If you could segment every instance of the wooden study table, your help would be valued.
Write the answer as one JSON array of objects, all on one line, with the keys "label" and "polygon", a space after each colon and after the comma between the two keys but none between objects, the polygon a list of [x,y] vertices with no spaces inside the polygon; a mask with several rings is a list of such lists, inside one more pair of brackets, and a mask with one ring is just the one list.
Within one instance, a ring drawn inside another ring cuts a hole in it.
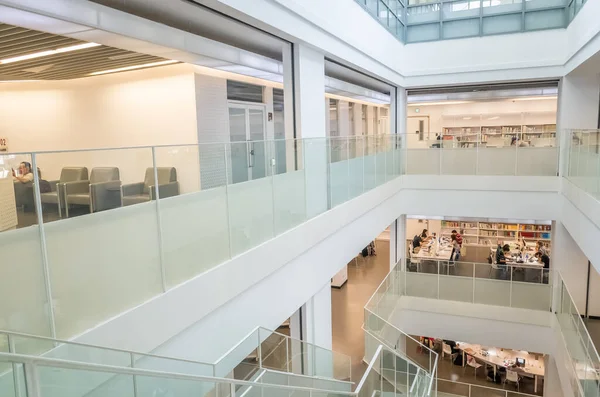
[{"label": "wooden study table", "polygon": [[[544,355],[539,356],[523,351],[517,351],[508,349],[484,348],[480,345],[457,342],[457,348],[462,351],[463,359],[463,366],[466,362],[466,354],[473,357],[477,360],[492,366],[494,371],[494,378],[495,378],[498,367],[503,367],[516,373],[534,378],[534,392],[537,393],[538,381],[540,377],[544,378],[545,370]],[[525,359],[525,367],[513,367],[517,358],[521,358]]]}]

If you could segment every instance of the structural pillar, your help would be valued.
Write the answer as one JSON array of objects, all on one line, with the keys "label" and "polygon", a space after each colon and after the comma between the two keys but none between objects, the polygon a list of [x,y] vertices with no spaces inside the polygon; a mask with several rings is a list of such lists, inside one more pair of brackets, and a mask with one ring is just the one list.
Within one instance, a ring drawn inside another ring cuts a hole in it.
[{"label": "structural pillar", "polygon": [[307,374],[328,377],[332,377],[334,361],[330,351],[332,350],[332,320],[331,289],[329,281],[302,307],[302,323],[304,340],[323,349],[315,348],[312,352],[308,350],[308,365],[313,367],[307,368]]},{"label": "structural pillar", "polygon": [[579,129],[596,129],[600,127],[599,122],[600,96],[600,75],[595,73],[572,73],[560,79],[559,88],[557,118],[557,142],[560,146],[560,158],[559,168],[561,176],[566,176],[568,168],[568,151],[570,147],[570,142],[568,142],[568,130]]},{"label": "structural pillar", "polygon": [[[302,150],[298,152],[302,159],[300,169],[304,169],[305,179],[306,215],[309,219],[327,210],[328,206],[328,190],[327,179],[328,163],[326,133],[326,117],[323,102],[325,93],[324,54],[304,44],[294,44],[293,55],[293,62],[294,111],[296,137],[302,138]],[[284,58],[284,70],[288,69],[293,65],[286,65],[286,58]]]}]

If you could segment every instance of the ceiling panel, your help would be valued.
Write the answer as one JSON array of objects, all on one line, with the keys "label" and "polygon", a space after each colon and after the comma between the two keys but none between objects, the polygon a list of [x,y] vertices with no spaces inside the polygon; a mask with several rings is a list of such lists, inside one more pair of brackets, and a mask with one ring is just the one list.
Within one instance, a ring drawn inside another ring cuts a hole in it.
[{"label": "ceiling panel", "polygon": [[62,80],[88,77],[90,73],[158,62],[167,60],[163,58],[129,51],[102,45],[89,48],[3,64],[2,60],[36,53],[44,51],[54,50],[86,43],[85,41],[0,23],[0,81],[15,80]]}]

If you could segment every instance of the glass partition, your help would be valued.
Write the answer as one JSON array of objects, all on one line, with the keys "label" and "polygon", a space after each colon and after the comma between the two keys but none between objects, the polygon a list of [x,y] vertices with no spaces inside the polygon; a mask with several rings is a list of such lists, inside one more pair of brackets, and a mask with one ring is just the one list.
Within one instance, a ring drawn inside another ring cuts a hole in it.
[{"label": "glass partition", "polygon": [[285,232],[314,217],[400,176],[403,152],[397,136],[372,135],[351,137],[238,141],[227,143],[11,154],[0,153],[0,197],[2,212],[0,219],[0,254],[3,258],[4,306],[0,303],[0,316],[7,329],[35,334],[68,338],[88,329]]},{"label": "glass partition", "polygon": [[568,162],[566,176],[572,183],[596,198],[600,198],[600,131],[596,130],[576,130],[567,132],[568,154]]}]

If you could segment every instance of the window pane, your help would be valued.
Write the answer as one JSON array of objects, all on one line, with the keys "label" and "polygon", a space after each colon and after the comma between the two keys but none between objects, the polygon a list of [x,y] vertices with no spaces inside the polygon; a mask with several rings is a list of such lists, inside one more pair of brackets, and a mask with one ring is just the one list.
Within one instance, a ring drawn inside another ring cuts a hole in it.
[{"label": "window pane", "polygon": [[388,10],[386,6],[382,0],[380,0],[379,9],[379,14],[378,16],[380,21],[384,26],[388,26]]},{"label": "window pane", "polygon": [[440,18],[440,8],[439,4],[430,4],[432,5],[427,5],[411,7],[406,9],[407,21],[409,24],[438,21]]},{"label": "window pane", "polygon": [[469,17],[478,17],[480,13],[480,8],[481,4],[480,1],[459,1],[448,3],[443,3],[443,13],[444,19],[462,18]]},{"label": "window pane", "polygon": [[440,38],[439,31],[439,23],[430,24],[413,26],[407,26],[407,42],[415,42],[424,41],[437,40]]},{"label": "window pane", "polygon": [[483,18],[483,34],[486,35],[502,33],[517,32],[521,30],[521,14],[512,14],[510,15],[488,17]]},{"label": "window pane", "polygon": [[562,7],[566,6],[566,1],[564,0],[526,0],[526,10],[542,8],[557,7]]},{"label": "window pane", "polygon": [[452,38],[475,36],[479,35],[479,19],[471,19],[443,22],[443,38],[447,39]]},{"label": "window pane", "polygon": [[539,11],[533,12],[529,12],[525,14],[525,29],[528,30],[544,29],[555,28],[560,28],[565,27],[565,14],[563,9],[556,9],[554,10]]}]

